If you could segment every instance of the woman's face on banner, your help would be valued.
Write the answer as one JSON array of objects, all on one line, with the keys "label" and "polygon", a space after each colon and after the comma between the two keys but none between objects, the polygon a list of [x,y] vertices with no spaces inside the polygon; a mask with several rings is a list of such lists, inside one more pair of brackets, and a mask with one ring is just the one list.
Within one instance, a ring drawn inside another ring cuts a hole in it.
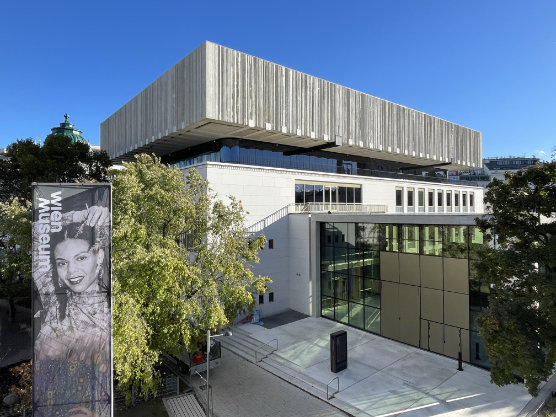
[{"label": "woman's face on banner", "polygon": [[97,278],[97,269],[98,263],[97,254],[90,248],[90,244],[86,240],[80,239],[66,239],[58,244],[54,251],[56,267],[59,279],[64,284],[73,292],[80,293],[89,290],[99,290]]}]

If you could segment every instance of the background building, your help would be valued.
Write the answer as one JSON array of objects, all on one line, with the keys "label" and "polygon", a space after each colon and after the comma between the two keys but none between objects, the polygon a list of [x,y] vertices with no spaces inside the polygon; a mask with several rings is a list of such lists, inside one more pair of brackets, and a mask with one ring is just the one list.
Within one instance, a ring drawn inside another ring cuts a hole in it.
[{"label": "background building", "polygon": [[454,357],[461,348],[465,360],[480,363],[483,353],[471,320],[477,306],[472,295],[472,262],[474,245],[482,245],[482,237],[474,226],[474,218],[482,212],[483,188],[463,182],[455,183],[435,175],[438,170],[460,170],[481,168],[481,134],[476,131],[207,41],[160,77],[101,124],[101,146],[115,162],[131,159],[136,152],[153,153],[185,170],[195,167],[222,199],[231,194],[243,201],[251,234],[264,232],[268,240],[256,270],[273,278],[268,292],[257,299],[263,316],[291,309],[310,315],[327,317],[377,334]]},{"label": "background building", "polygon": [[483,159],[483,164],[482,168],[477,168],[464,170],[448,171],[448,177],[454,181],[464,181],[475,182],[480,186],[485,187],[495,178],[504,181],[505,172],[509,172],[514,173],[521,169],[526,169],[540,164],[540,160],[535,157],[498,157]]}]

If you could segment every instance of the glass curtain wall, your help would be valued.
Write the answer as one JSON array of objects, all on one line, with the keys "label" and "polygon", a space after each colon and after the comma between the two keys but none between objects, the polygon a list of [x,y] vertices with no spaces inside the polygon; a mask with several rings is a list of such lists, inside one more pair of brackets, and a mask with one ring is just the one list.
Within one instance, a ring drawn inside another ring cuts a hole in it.
[{"label": "glass curtain wall", "polygon": [[378,225],[353,223],[321,223],[321,312],[322,316],[362,329],[375,333],[380,334],[380,294],[381,284],[379,278],[379,250],[380,246]]},{"label": "glass curtain wall", "polygon": [[448,258],[467,259],[469,262],[470,362],[487,368],[491,366],[478,333],[476,319],[487,306],[490,287],[478,281],[474,266],[486,244],[479,229],[472,226],[410,225],[359,223],[321,223],[320,235],[321,271],[321,316],[381,335],[381,304],[380,251],[406,253]]}]

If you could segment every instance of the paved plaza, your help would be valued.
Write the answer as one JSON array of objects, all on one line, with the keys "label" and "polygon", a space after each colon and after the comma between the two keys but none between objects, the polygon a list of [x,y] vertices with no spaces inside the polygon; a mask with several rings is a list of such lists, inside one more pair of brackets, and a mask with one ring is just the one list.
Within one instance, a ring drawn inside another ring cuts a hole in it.
[{"label": "paved plaza", "polygon": [[[268,356],[288,370],[289,374],[297,374],[299,379],[324,387],[335,377],[339,377],[339,391],[329,403],[343,409],[349,415],[382,417],[391,416],[415,417],[428,416],[482,416],[511,417],[519,415],[532,398],[522,384],[502,387],[491,384],[489,372],[468,364],[463,365],[463,371],[458,371],[456,360],[415,348],[321,318],[308,317],[297,321],[268,329],[258,325],[249,324],[238,326],[236,337],[246,337],[264,343],[276,340],[279,348]],[[257,380],[245,381],[245,385],[239,386],[233,375],[222,387],[215,386],[215,411],[221,417],[241,414],[221,414],[217,405],[223,389],[240,389],[243,396],[257,396],[261,404],[269,402],[275,394],[275,388],[268,388],[267,393],[260,392],[261,386]],[[348,334],[348,368],[336,374],[330,371],[329,334],[339,330],[346,330]],[[214,378],[228,379],[224,366],[214,372]],[[306,414],[293,414],[283,411],[287,414],[258,414],[263,415],[330,415],[318,412]],[[287,409],[293,405],[284,401],[283,408]],[[258,364],[264,367],[264,360]],[[234,395],[228,400],[234,402]]]}]

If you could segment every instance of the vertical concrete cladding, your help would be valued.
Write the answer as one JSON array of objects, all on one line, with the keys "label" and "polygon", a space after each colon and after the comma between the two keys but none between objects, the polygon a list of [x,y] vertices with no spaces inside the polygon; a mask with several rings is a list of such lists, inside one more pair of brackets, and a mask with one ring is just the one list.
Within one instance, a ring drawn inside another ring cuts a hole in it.
[{"label": "vertical concrete cladding", "polygon": [[206,53],[207,43],[204,43],[180,61],[147,87],[108,118],[101,125],[101,148],[107,151],[111,157],[134,151],[168,135],[206,118]]},{"label": "vertical concrete cladding", "polygon": [[450,162],[461,168],[481,167],[481,133],[355,90],[213,43],[205,42],[141,92],[101,124],[101,146],[113,158],[126,158],[137,152],[156,150],[161,155],[221,137],[241,137],[302,147],[309,147],[330,142],[338,143],[335,152],[420,165],[429,165]]},{"label": "vertical concrete cladding", "polygon": [[481,167],[481,133],[403,106],[362,93],[219,45],[208,42],[206,46],[207,72],[207,117],[235,124],[261,128],[319,140],[334,140],[336,136],[341,136],[344,145],[390,154],[396,154],[434,161],[448,162],[453,159],[455,164]]}]

